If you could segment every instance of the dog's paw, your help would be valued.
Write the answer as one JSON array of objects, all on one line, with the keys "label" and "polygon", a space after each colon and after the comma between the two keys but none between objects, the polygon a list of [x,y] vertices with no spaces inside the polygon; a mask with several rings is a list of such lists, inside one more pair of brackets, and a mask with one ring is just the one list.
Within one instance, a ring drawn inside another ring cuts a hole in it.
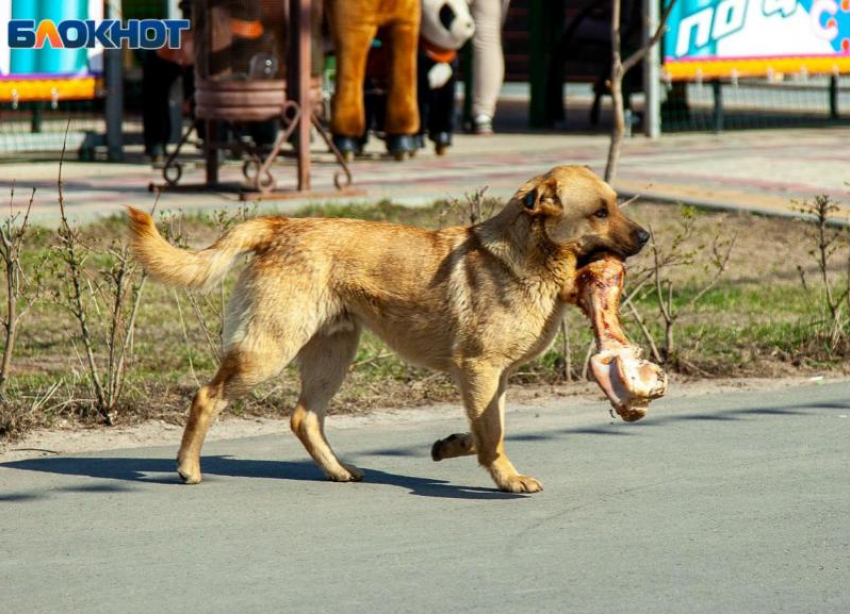
[{"label": "dog's paw", "polygon": [[356,466],[348,464],[341,464],[342,470],[331,473],[330,471],[328,474],[329,479],[336,482],[360,482],[363,478],[363,472]]},{"label": "dog's paw", "polygon": [[443,445],[443,440],[439,439],[432,444],[431,453],[431,457],[433,461],[438,462],[443,459],[442,449]]},{"label": "dog's paw", "polygon": [[197,484],[201,482],[202,478],[200,470],[200,464],[196,462],[186,461],[178,463],[178,474],[181,480],[185,484]]},{"label": "dog's paw", "polygon": [[543,486],[541,482],[534,478],[521,475],[516,475],[508,478],[498,484],[500,489],[505,492],[516,493],[535,493],[543,490]]},{"label": "dog's paw", "polygon": [[475,450],[474,442],[472,436],[468,433],[455,433],[444,439],[437,440],[433,445],[431,449],[431,459],[438,462],[444,459],[452,458],[474,454]]}]

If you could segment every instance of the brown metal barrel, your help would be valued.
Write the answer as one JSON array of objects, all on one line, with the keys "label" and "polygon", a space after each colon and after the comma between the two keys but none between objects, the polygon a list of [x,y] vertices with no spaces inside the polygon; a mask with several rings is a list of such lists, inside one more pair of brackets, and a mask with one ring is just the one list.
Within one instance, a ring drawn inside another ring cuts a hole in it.
[{"label": "brown metal barrel", "polygon": [[[243,81],[196,81],[196,115],[198,119],[239,122],[244,121],[262,121],[281,117],[286,97],[286,80],[247,80]],[[311,100],[313,107],[313,114],[319,117],[323,117],[321,78],[315,75],[311,80]]]},{"label": "brown metal barrel", "polygon": [[247,80],[243,81],[196,81],[196,115],[199,119],[231,121],[263,121],[281,117],[286,97],[286,82],[282,80]]}]

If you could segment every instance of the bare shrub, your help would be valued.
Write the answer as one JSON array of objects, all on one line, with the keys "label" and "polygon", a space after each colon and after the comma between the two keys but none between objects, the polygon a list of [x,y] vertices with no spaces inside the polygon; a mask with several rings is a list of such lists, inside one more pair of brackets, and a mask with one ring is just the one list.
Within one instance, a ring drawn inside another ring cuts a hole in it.
[{"label": "bare shrub", "polygon": [[23,215],[14,212],[15,187],[13,183],[10,198],[10,212],[5,222],[0,228],[0,253],[3,263],[6,298],[5,311],[0,318],[4,333],[4,346],[0,368],[0,401],[5,401],[6,384],[9,377],[19,324],[27,312],[37,300],[39,295],[38,273],[25,274],[21,261],[24,242],[28,235],[30,214],[36,191],[33,187],[27,207]]},{"label": "bare shrub", "polygon": [[70,223],[65,205],[62,178],[62,160],[60,160],[58,183],[60,222],[53,251],[58,258],[56,277],[64,281],[53,291],[53,301],[69,312],[79,327],[79,342],[83,345],[84,363],[93,397],[92,404],[99,418],[107,425],[113,425],[126,380],[128,360],[132,351],[132,340],[135,323],[147,277],[144,272],[139,271],[126,243],[114,239],[106,248],[85,243],[78,229]]},{"label": "bare shrub", "polygon": [[626,73],[638,64],[644,58],[654,45],[658,44],[666,30],[667,21],[677,0],[670,0],[661,17],[656,30],[646,43],[623,60],[621,54],[621,35],[620,31],[621,11],[621,0],[612,0],[612,20],[611,24],[612,56],[612,62],[610,78],[608,82],[612,98],[613,123],[604,177],[607,182],[613,182],[617,172],[622,144],[625,134],[625,117],[622,84]]},{"label": "bare shrub", "polygon": [[677,350],[674,339],[674,326],[682,315],[692,310],[699,301],[711,290],[715,287],[728,268],[728,263],[738,236],[725,240],[721,238],[723,234],[719,232],[712,239],[711,254],[705,269],[711,269],[711,277],[687,302],[677,307],[674,301],[674,283],[671,277],[663,275],[665,267],[681,265],[688,266],[694,264],[694,251],[677,251],[682,248],[674,242],[674,246],[665,257],[655,240],[654,233],[652,233],[651,245],[653,256],[653,274],[655,295],[663,321],[665,333],[663,349],[661,354],[665,364],[675,359]]},{"label": "bare shrub", "polygon": [[807,280],[804,267],[798,263],[797,269],[804,289],[819,297],[817,304],[819,316],[815,324],[816,337],[826,339],[830,351],[834,352],[843,346],[846,348],[850,331],[850,249],[846,255],[846,267],[843,275],[836,273],[832,264],[840,250],[845,249],[850,245],[850,238],[846,229],[841,229],[835,225],[835,215],[840,209],[828,195],[816,195],[812,201],[804,201],[795,208],[805,216],[805,221],[810,227],[807,234],[812,244],[809,254],[815,262],[817,269],[817,278],[813,284]]},{"label": "bare shrub", "polygon": [[501,203],[498,199],[486,197],[488,185],[470,192],[465,193],[463,199],[455,198],[446,201],[438,213],[439,229],[451,224],[464,224],[475,225],[492,217]]}]

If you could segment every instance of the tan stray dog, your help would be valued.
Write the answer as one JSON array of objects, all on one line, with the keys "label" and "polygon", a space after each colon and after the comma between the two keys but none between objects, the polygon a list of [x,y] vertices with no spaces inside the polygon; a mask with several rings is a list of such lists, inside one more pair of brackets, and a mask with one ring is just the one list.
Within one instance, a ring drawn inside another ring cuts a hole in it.
[{"label": "tan stray dog", "polygon": [[453,227],[435,231],[387,223],[342,219],[257,218],[234,227],[208,248],[194,252],[175,248],[160,236],[150,215],[130,208],[131,249],[153,278],[176,287],[204,288],[222,277],[239,254],[254,254],[239,278],[226,313],[224,359],[215,377],[195,394],[178,457],[178,473],[187,484],[201,482],[200,453],[207,429],[228,401],[277,374],[295,358],[301,371],[301,391],[290,426],[318,465],[334,481],[359,481],[363,475],[357,468],[340,462],[324,438],[325,408],[340,386],[355,354],[362,326],[369,328],[408,361],[448,373],[459,386],[472,431],[435,442],[432,453],[434,460],[474,454],[502,491],[535,492],[543,488],[538,480],[519,474],[507,457],[504,444],[505,391],[510,373],[539,354],[552,342],[566,304],[574,300],[575,269],[604,250],[628,257],[640,251],[650,235],[619,211],[615,191],[584,167],[562,166],[526,182],[498,215],[473,227]]}]

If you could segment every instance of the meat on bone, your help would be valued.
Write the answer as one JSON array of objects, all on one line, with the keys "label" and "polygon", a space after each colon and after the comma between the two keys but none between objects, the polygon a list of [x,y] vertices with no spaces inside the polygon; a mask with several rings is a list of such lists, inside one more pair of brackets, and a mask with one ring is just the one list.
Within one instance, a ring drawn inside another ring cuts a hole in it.
[{"label": "meat on bone", "polygon": [[640,348],[630,344],[620,325],[619,310],[625,275],[625,268],[622,260],[612,255],[605,255],[600,259],[592,262],[578,271],[577,278],[578,304],[591,321],[597,344],[597,353],[591,357],[590,364],[593,376],[621,418],[627,422],[642,419],[646,414],[649,402],[664,395],[667,384],[666,375],[660,367],[640,358]]}]

